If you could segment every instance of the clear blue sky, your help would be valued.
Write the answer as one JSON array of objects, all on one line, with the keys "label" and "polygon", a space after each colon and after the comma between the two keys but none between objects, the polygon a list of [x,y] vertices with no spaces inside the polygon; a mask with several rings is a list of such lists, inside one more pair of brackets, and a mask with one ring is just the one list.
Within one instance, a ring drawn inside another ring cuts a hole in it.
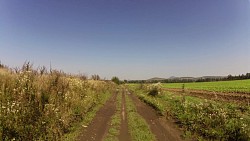
[{"label": "clear blue sky", "polygon": [[42,65],[49,66],[50,62],[54,68],[63,70],[70,73],[84,73],[88,75],[97,74],[108,79],[115,75],[123,79],[147,79],[152,77],[191,76],[240,74],[250,72],[250,0],[0,0],[0,59],[3,63],[12,67],[19,66],[26,61],[31,61],[36,66]]}]

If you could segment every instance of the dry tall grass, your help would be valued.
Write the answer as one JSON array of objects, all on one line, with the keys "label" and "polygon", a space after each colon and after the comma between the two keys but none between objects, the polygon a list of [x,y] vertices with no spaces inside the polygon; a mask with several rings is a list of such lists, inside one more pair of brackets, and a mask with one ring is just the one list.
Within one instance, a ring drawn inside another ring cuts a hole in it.
[{"label": "dry tall grass", "polygon": [[55,140],[60,140],[63,135],[68,132],[73,123],[79,122],[83,119],[85,114],[99,102],[102,95],[113,92],[113,83],[98,81],[90,81],[86,80],[81,77],[71,76],[59,71],[53,70],[48,71],[44,68],[36,70],[32,69],[32,65],[26,62],[21,69],[10,70],[3,68],[0,69],[0,133],[0,140]]}]

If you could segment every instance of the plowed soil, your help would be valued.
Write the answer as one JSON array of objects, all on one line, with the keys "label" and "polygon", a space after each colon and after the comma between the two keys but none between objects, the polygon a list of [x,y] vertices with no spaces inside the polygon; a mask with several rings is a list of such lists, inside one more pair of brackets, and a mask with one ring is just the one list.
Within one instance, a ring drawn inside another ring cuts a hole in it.
[{"label": "plowed soil", "polygon": [[[197,90],[187,89],[189,90],[185,90],[184,92],[186,95],[193,96],[201,98],[209,99],[214,100],[218,100],[231,102],[244,103],[250,103],[250,94],[244,93],[230,93],[214,92],[201,90]],[[164,90],[176,93],[183,93],[182,89],[172,88],[165,88]]]}]

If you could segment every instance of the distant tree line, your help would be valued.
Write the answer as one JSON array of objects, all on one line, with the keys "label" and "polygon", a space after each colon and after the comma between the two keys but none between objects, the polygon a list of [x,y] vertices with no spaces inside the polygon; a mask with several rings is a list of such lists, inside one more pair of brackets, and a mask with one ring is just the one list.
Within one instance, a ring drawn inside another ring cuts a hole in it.
[{"label": "distant tree line", "polygon": [[151,81],[145,80],[128,80],[125,82],[130,83],[156,83],[160,82],[165,83],[180,83],[197,82],[207,82],[218,81],[222,81],[237,80],[250,79],[250,73],[247,73],[245,74],[232,76],[231,74],[227,76],[223,77],[207,77],[191,78],[176,78],[172,79],[158,80],[149,80]]},{"label": "distant tree line", "polygon": [[148,81],[144,80],[126,80],[127,83],[146,83]]},{"label": "distant tree line", "polygon": [[227,80],[239,80],[246,79],[250,79],[250,73],[246,73],[244,76],[244,74],[236,76],[228,75]]}]

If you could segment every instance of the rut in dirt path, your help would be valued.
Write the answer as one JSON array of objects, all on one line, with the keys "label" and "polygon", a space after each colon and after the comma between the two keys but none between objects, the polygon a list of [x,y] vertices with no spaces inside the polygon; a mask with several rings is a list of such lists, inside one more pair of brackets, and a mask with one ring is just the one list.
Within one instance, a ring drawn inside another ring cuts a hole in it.
[{"label": "rut in dirt path", "polygon": [[155,136],[158,141],[182,141],[181,137],[180,137],[182,133],[181,132],[181,131],[176,128],[174,123],[166,120],[167,119],[161,118],[157,115],[156,111],[152,109],[152,108],[141,101],[135,96],[133,94],[129,94],[129,95],[131,98],[136,107],[138,113],[146,120],[149,125],[152,132]]},{"label": "rut in dirt path", "polygon": [[126,107],[125,94],[126,94],[124,90],[122,93],[122,99],[121,114],[121,120],[122,118],[121,122],[120,135],[118,137],[119,141],[131,141],[131,137],[128,131],[128,122],[127,118]]},{"label": "rut in dirt path", "polygon": [[105,132],[107,131],[109,121],[110,121],[112,115],[114,115],[116,108],[116,100],[117,94],[113,94],[112,96],[105,104],[96,114],[96,115],[92,121],[87,128],[85,128],[81,135],[78,137],[77,141],[99,141],[103,140],[104,136],[105,136]]}]

